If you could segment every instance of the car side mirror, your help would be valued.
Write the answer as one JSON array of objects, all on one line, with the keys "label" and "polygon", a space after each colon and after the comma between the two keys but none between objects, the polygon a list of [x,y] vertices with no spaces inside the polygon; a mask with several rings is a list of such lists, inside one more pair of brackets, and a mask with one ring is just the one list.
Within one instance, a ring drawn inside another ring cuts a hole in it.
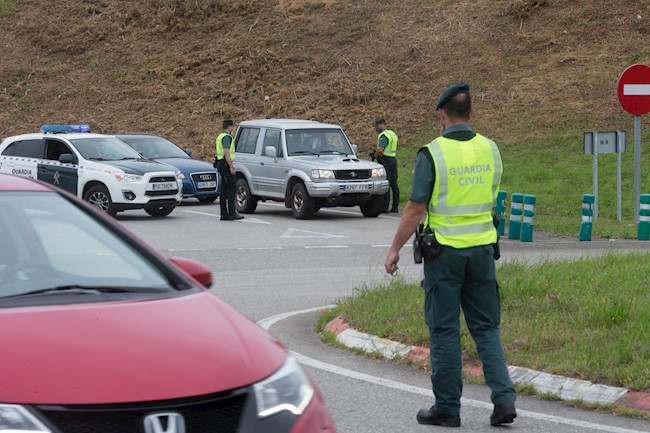
[{"label": "car side mirror", "polygon": [[192,153],[191,149],[187,148],[184,149],[184,150],[187,155],[190,156],[192,155]]},{"label": "car side mirror", "polygon": [[183,271],[207,288],[212,287],[213,280],[212,271],[204,264],[194,260],[182,257],[172,257],[168,259],[178,268]]},{"label": "car side mirror", "polygon": [[351,146],[353,151],[355,155],[358,153],[358,146],[356,144],[352,144]]},{"label": "car side mirror", "polygon": [[59,156],[59,162],[67,164],[72,164],[76,163],[74,156],[70,153],[64,153]]},{"label": "car side mirror", "polygon": [[272,158],[276,158],[277,156],[276,148],[273,146],[268,146],[266,147],[265,148],[265,156],[267,156]]}]

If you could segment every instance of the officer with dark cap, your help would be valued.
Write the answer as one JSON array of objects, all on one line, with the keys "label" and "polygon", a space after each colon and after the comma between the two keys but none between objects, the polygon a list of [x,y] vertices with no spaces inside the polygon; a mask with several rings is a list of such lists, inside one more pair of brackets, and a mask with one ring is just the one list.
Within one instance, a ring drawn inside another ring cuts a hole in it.
[{"label": "officer with dark cap", "polygon": [[221,177],[220,200],[221,220],[239,220],[245,218],[237,212],[235,208],[236,180],[235,176],[236,172],[233,163],[235,156],[235,146],[232,134],[234,127],[234,121],[226,118],[223,122],[223,129],[216,139],[215,165]]},{"label": "officer with dark cap", "polygon": [[495,407],[489,421],[491,425],[511,424],[516,416],[515,403],[516,395],[506,364],[500,334],[500,300],[495,268],[495,245],[498,240],[492,217],[492,210],[499,188],[502,172],[502,164],[499,150],[493,141],[473,131],[467,123],[473,113],[468,83],[460,82],[444,90],[436,105],[442,128],[441,135],[419,151],[414,168],[412,193],[407,204],[385,263],[386,272],[394,276],[398,268],[399,250],[417,229],[434,239],[430,247],[422,247],[424,262],[424,278],[423,282],[425,319],[430,335],[431,381],[436,404],[417,413],[417,421],[422,424],[460,427],[460,402],[462,391],[462,368],[459,319],[461,308],[483,364],[484,377],[492,392],[490,397]]},{"label": "officer with dark cap", "polygon": [[[384,196],[383,213],[388,213],[390,207],[390,212],[398,213],[399,209],[399,189],[397,181],[398,176],[398,172],[396,156],[398,138],[394,131],[387,127],[385,119],[381,118],[375,120],[375,130],[378,134],[378,144],[374,154],[374,158],[385,167],[387,178],[389,182],[390,190]],[[390,191],[392,191],[393,202],[391,208],[390,205]]]}]

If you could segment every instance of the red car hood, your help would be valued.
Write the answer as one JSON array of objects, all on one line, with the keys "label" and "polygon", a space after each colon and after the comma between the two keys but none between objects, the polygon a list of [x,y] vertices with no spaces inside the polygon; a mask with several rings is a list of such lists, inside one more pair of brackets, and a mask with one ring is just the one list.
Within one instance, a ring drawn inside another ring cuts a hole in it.
[{"label": "red car hood", "polygon": [[286,352],[275,339],[252,322],[208,292],[165,299],[130,302],[101,303],[0,309],[2,376],[0,383],[0,402],[30,404],[93,404],[160,400],[207,394],[244,386],[258,381],[272,374],[285,360]]}]

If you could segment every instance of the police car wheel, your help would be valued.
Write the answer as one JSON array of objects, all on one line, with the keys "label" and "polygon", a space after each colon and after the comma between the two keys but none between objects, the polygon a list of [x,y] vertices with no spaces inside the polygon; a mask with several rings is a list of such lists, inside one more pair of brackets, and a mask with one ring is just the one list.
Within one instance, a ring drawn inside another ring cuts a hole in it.
[{"label": "police car wheel", "polygon": [[293,186],[291,197],[291,205],[292,213],[295,218],[305,220],[311,218],[316,210],[315,200],[309,194],[304,184],[298,183]]},{"label": "police car wheel", "polygon": [[150,216],[155,217],[163,217],[169,215],[174,209],[176,205],[151,205],[153,206],[148,206],[144,209]]},{"label": "police car wheel", "polygon": [[85,193],[84,198],[87,201],[93,206],[106,213],[112,216],[115,216],[117,212],[113,204],[111,199],[110,194],[106,188],[101,185],[97,185],[92,187]]}]

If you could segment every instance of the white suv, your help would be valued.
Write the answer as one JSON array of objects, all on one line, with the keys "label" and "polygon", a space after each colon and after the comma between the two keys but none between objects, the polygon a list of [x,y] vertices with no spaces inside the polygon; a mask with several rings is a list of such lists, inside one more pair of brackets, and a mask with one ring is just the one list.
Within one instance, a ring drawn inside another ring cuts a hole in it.
[{"label": "white suv", "polygon": [[383,209],[383,197],[389,188],[384,166],[356,158],[356,146],[351,144],[340,126],[312,121],[283,119],[241,121],[235,137],[236,144],[234,165],[237,172],[236,207],[239,212],[250,213],[255,211],[258,200],[271,200],[284,202],[286,207],[291,208],[294,217],[307,220],[322,207],[335,206],[359,206],[365,217],[377,217]]},{"label": "white suv", "polygon": [[146,159],[123,142],[113,136],[90,133],[88,125],[46,125],[41,128],[41,133],[26,134],[5,138],[0,144],[0,172],[34,178],[59,186],[86,200],[96,207],[112,215],[128,209],[143,209],[153,217],[167,216],[181,201],[183,175],[171,166]]}]

